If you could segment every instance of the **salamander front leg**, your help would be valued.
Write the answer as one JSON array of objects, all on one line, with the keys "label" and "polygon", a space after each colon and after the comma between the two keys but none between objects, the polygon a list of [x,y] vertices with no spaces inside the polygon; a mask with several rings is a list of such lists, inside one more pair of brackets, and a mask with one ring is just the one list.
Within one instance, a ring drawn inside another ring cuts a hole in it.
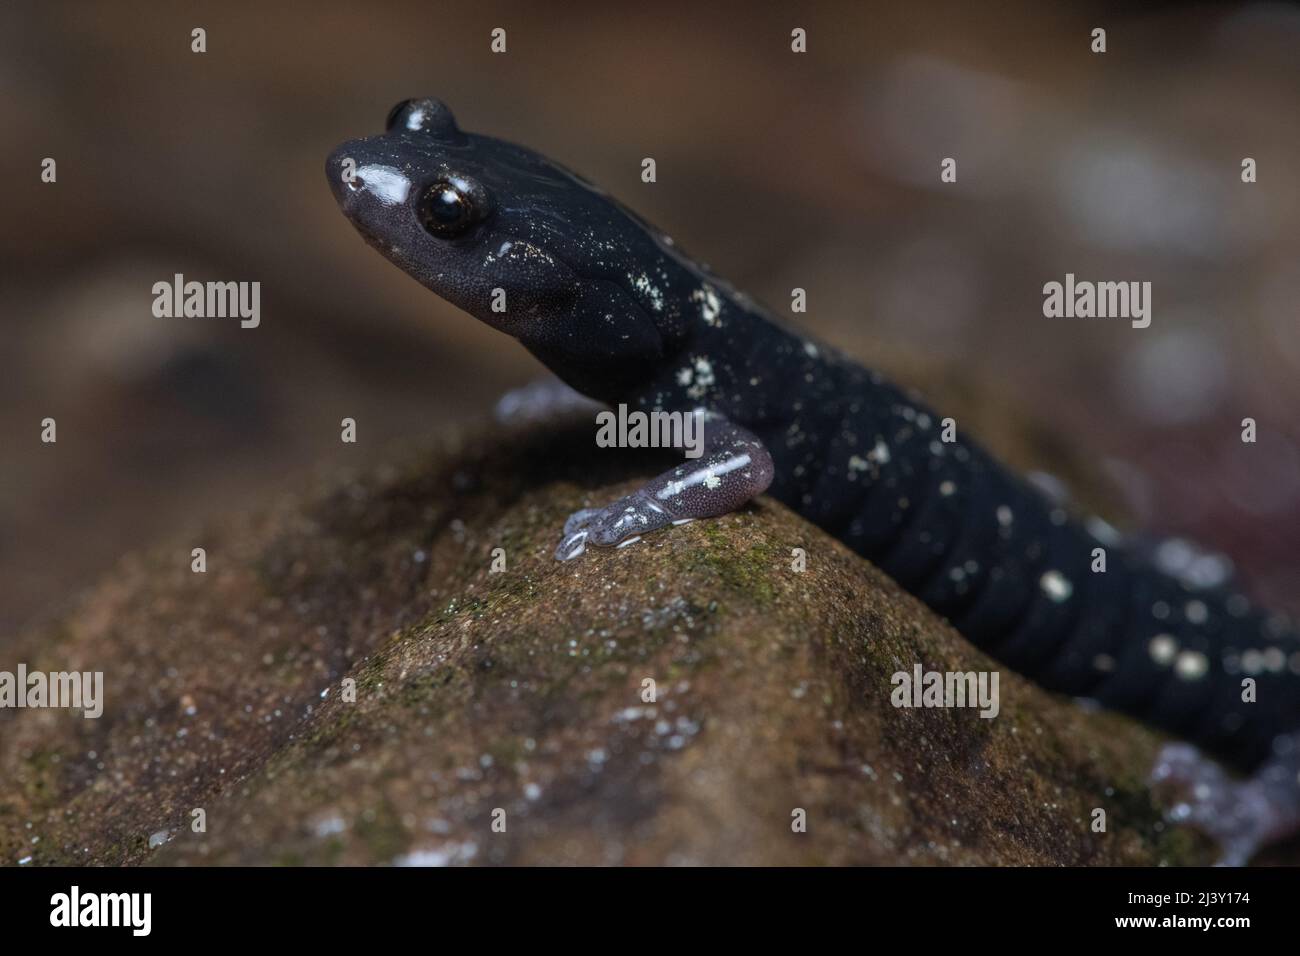
[{"label": "salamander front leg", "polygon": [[660,475],[636,491],[604,507],[577,511],[568,518],[555,558],[566,561],[580,556],[588,545],[615,547],[631,544],[645,534],[672,524],[680,524],[694,519],[717,516],[735,510],[767,489],[774,475],[772,459],[760,440],[755,435],[715,413],[697,410],[703,433],[700,456]]},{"label": "salamander front leg", "polygon": [[506,392],[498,401],[494,410],[496,420],[503,425],[517,425],[530,424],[573,413],[594,411],[603,407],[601,403],[586,397],[555,377],[551,376],[533,381],[526,385]]},{"label": "salamander front leg", "polygon": [[1168,815],[1173,821],[1190,825],[1215,838],[1222,854],[1217,866],[1244,866],[1260,847],[1300,830],[1300,732],[1279,737],[1274,746],[1276,755],[1260,767],[1253,776],[1243,780],[1231,779],[1219,765],[1189,744],[1167,744],[1159,754],[1151,775],[1154,783],[1171,785],[1180,798]]}]

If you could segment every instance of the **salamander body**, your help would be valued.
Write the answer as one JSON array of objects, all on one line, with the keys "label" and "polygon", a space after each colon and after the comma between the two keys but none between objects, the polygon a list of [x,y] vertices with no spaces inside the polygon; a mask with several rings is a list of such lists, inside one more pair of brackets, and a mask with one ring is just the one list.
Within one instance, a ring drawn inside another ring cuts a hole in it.
[{"label": "salamander body", "polygon": [[[1254,777],[1235,782],[1190,747],[1169,747],[1153,774],[1187,790],[1177,814],[1218,836],[1228,862],[1244,862],[1256,846],[1300,825],[1300,641],[1290,621],[1255,606],[1229,581],[1206,586],[1164,572],[1099,519],[1078,521],[1036,487],[998,463],[959,427],[883,377],[789,326],[682,252],[671,239],[574,173],[522,146],[461,131],[445,104],[425,98],[398,104],[383,135],[345,142],[327,160],[327,174],[342,211],[373,247],[438,295],[521,342],[568,386],[602,403],[646,411],[700,412],[706,419],[703,455],[666,472],[623,500],[573,514],[563,531],[556,558],[573,560],[589,545],[615,546],[667,525],[725,513],[766,491],[880,566],[984,650],[1049,689],[1091,699],[1174,733]],[[1255,700],[1243,701],[1242,678],[1255,680]],[[1105,572],[1092,571],[1097,548],[1107,553]]]}]

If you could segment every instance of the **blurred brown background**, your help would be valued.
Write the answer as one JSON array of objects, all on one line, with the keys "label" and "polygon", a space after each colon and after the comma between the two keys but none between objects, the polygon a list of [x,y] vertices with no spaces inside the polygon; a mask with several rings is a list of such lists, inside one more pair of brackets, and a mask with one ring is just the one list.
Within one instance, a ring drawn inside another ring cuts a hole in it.
[{"label": "blurred brown background", "polygon": [[[0,8],[0,173],[0,639],[71,597],[128,550],[195,531],[224,513],[291,491],[318,469],[365,462],[488,410],[498,394],[541,371],[519,346],[444,305],[366,248],[334,208],[321,166],[337,141],[379,130],[392,103],[419,94],[445,98],[464,127],[530,144],[599,182],[750,293],[784,312],[794,285],[809,290],[807,327],[866,361],[1000,392],[1112,477],[1138,522],[1228,550],[1267,598],[1295,607],[1300,589],[1300,315],[1300,200],[1294,159],[1300,152],[1300,10],[1280,5],[853,4],[789,5],[454,3],[11,3]],[[1087,279],[1152,281],[1155,319],[1145,331],[1118,320],[1044,319],[1041,286],[1069,272]],[[188,278],[262,281],[262,323],[153,317],[151,285],[179,271]],[[360,444],[339,443],[342,417],[358,419]],[[940,185],[938,162],[956,156],[959,182]],[[1239,442],[1242,417],[1259,420],[1258,445]],[[641,157],[658,159],[659,183],[639,182]],[[808,29],[809,53],[789,52],[792,27]],[[1088,51],[1093,26],[1108,29],[1108,53]],[[1259,183],[1240,183],[1242,157],[1258,160]],[[58,444],[39,442],[43,417],[58,419]],[[489,31],[508,30],[508,54],[490,53]],[[207,29],[208,53],[190,53],[190,30]],[[40,161],[57,159],[58,184],[40,183]]]}]

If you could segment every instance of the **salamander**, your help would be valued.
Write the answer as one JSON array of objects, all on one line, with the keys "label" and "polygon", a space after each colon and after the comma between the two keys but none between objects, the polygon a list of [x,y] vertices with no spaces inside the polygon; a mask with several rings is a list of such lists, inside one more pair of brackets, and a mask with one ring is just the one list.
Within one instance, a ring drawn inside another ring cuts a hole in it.
[{"label": "salamander", "polygon": [[[1080,519],[1030,481],[1012,472],[913,393],[781,320],[686,254],[673,240],[582,177],[522,145],[462,131],[445,103],[428,98],[403,101],[390,112],[384,134],[346,141],[327,158],[326,174],[341,211],[369,244],[432,292],[520,342],[566,385],[599,403],[644,411],[701,414],[704,451],[617,501],[573,513],[561,533],[556,558],[573,561],[589,546],[616,547],[673,524],[725,514],[766,491],[883,569],[979,647],[1040,685],[1131,715],[1188,742],[1164,748],[1151,775],[1181,793],[1172,815],[1217,837],[1225,863],[1244,864],[1259,846],[1300,829],[1300,640],[1290,620],[1252,604],[1235,581],[1201,582],[1160,568],[1151,553],[1097,519]],[[1104,573],[1092,570],[1098,547],[1109,557]],[[1249,776],[1229,776],[1210,755]],[[1244,677],[1254,679],[1255,698],[1242,691]]]}]

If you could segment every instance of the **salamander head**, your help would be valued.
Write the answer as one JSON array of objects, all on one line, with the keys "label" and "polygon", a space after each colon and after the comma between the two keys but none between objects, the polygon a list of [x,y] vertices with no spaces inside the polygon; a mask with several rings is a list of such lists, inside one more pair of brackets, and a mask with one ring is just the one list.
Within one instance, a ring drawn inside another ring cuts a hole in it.
[{"label": "salamander head", "polygon": [[325,168],[340,209],[373,247],[435,293],[494,327],[517,338],[570,384],[599,397],[602,383],[645,371],[681,333],[683,298],[670,290],[699,286],[690,264],[665,246],[658,234],[598,189],[543,156],[513,144],[460,131],[448,107],[433,98],[401,102],[391,111],[385,134],[346,142],[331,153]]}]

